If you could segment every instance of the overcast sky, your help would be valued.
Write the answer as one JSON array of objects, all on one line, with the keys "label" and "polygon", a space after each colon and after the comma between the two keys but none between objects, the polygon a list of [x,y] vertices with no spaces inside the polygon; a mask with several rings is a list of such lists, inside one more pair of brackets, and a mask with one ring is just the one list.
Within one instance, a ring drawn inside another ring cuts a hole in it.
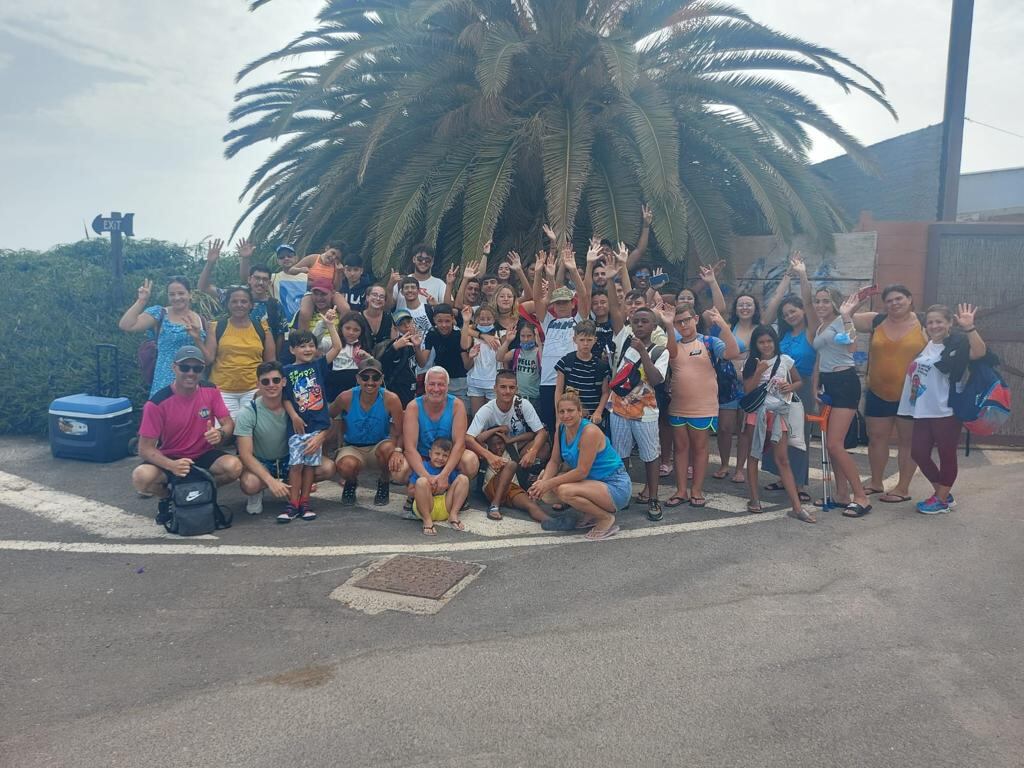
[{"label": "overcast sky", "polygon": [[[267,152],[253,148],[230,161],[224,159],[222,138],[235,91],[234,74],[248,61],[279,47],[312,24],[321,0],[277,0],[252,14],[243,0],[180,0],[158,3],[116,0],[5,0],[0,5],[0,90],[4,120],[0,126],[0,248],[44,248],[83,237],[83,223],[111,209],[136,212],[136,235],[191,243],[210,235],[227,236],[241,210],[237,194]],[[898,124],[870,100],[800,76],[789,77],[866,145],[941,121],[950,2],[944,1],[832,3],[819,0],[734,0],[761,22],[835,49],[871,71],[884,85],[900,117]],[[1024,135],[1024,104],[1019,77],[1024,68],[1024,3],[976,0],[967,116]],[[967,122],[963,171],[1024,166],[1024,140]],[[821,141],[815,148],[815,160],[838,155],[836,146]],[[244,81],[251,84],[274,74],[268,69]]]}]

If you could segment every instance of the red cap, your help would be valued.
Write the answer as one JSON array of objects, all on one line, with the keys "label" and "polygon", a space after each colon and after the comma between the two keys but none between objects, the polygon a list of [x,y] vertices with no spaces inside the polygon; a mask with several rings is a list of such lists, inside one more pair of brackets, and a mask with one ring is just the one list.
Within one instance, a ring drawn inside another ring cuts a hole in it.
[{"label": "red cap", "polygon": [[312,281],[310,288],[310,290],[318,290],[328,294],[334,293],[334,287],[332,282],[327,278],[320,277]]}]

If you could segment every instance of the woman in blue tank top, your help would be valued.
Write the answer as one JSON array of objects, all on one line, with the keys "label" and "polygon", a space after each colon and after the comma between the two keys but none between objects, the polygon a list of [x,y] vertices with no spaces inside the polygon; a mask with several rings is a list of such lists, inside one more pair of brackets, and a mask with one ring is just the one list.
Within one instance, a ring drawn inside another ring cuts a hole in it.
[{"label": "woman in blue tank top", "polygon": [[[593,528],[585,537],[591,540],[602,540],[614,535],[620,529],[615,523],[615,514],[628,506],[632,492],[632,483],[623,463],[600,428],[583,418],[583,408],[577,393],[570,388],[557,401],[558,431],[550,460],[538,479],[529,490],[530,495],[538,499],[551,492],[559,501],[583,513],[579,527]],[[566,473],[558,473],[563,463],[570,469]]]}]

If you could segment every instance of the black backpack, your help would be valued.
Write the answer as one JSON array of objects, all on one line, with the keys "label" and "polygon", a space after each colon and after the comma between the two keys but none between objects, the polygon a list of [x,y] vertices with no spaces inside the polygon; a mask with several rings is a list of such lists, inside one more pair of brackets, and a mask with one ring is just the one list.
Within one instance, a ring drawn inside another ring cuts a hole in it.
[{"label": "black backpack", "polygon": [[[223,317],[216,322],[215,336],[219,345],[229,323],[228,317]],[[257,322],[250,317],[250,321],[253,327],[260,339],[261,343],[265,343],[266,333],[261,323]]]},{"label": "black backpack", "polygon": [[218,529],[231,527],[233,516],[230,512],[226,516],[217,503],[217,488],[213,477],[207,470],[193,465],[186,476],[182,478],[174,476],[170,479],[169,486],[170,493],[169,502],[170,519],[163,524],[168,532],[183,536],[190,536],[208,534]]}]

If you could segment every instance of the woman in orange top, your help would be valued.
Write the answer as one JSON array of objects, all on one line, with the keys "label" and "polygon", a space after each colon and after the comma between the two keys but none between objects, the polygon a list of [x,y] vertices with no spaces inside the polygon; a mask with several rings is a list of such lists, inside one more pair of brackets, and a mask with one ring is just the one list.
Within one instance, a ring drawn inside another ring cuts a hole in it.
[{"label": "woman in orange top", "polygon": [[310,287],[317,279],[328,279],[337,291],[340,287],[343,272],[341,261],[346,248],[345,244],[340,242],[332,242],[327,244],[322,254],[308,255],[291,266],[284,269],[287,274],[294,275],[306,272],[307,276],[307,283]]},{"label": "woman in orange top", "polygon": [[[886,313],[864,312],[855,314],[853,318],[857,331],[871,334],[868,359],[867,391],[865,398],[865,413],[869,442],[868,451],[871,479],[865,490],[868,495],[881,493],[880,502],[897,503],[910,501],[909,485],[916,469],[911,454],[913,423],[911,419],[898,417],[897,413],[907,367],[924,348],[928,341],[925,331],[913,309],[912,293],[904,285],[894,284],[883,289],[882,297]],[[898,437],[898,461],[899,478],[895,487],[886,493],[883,484],[889,453],[889,442],[894,426]]]}]

